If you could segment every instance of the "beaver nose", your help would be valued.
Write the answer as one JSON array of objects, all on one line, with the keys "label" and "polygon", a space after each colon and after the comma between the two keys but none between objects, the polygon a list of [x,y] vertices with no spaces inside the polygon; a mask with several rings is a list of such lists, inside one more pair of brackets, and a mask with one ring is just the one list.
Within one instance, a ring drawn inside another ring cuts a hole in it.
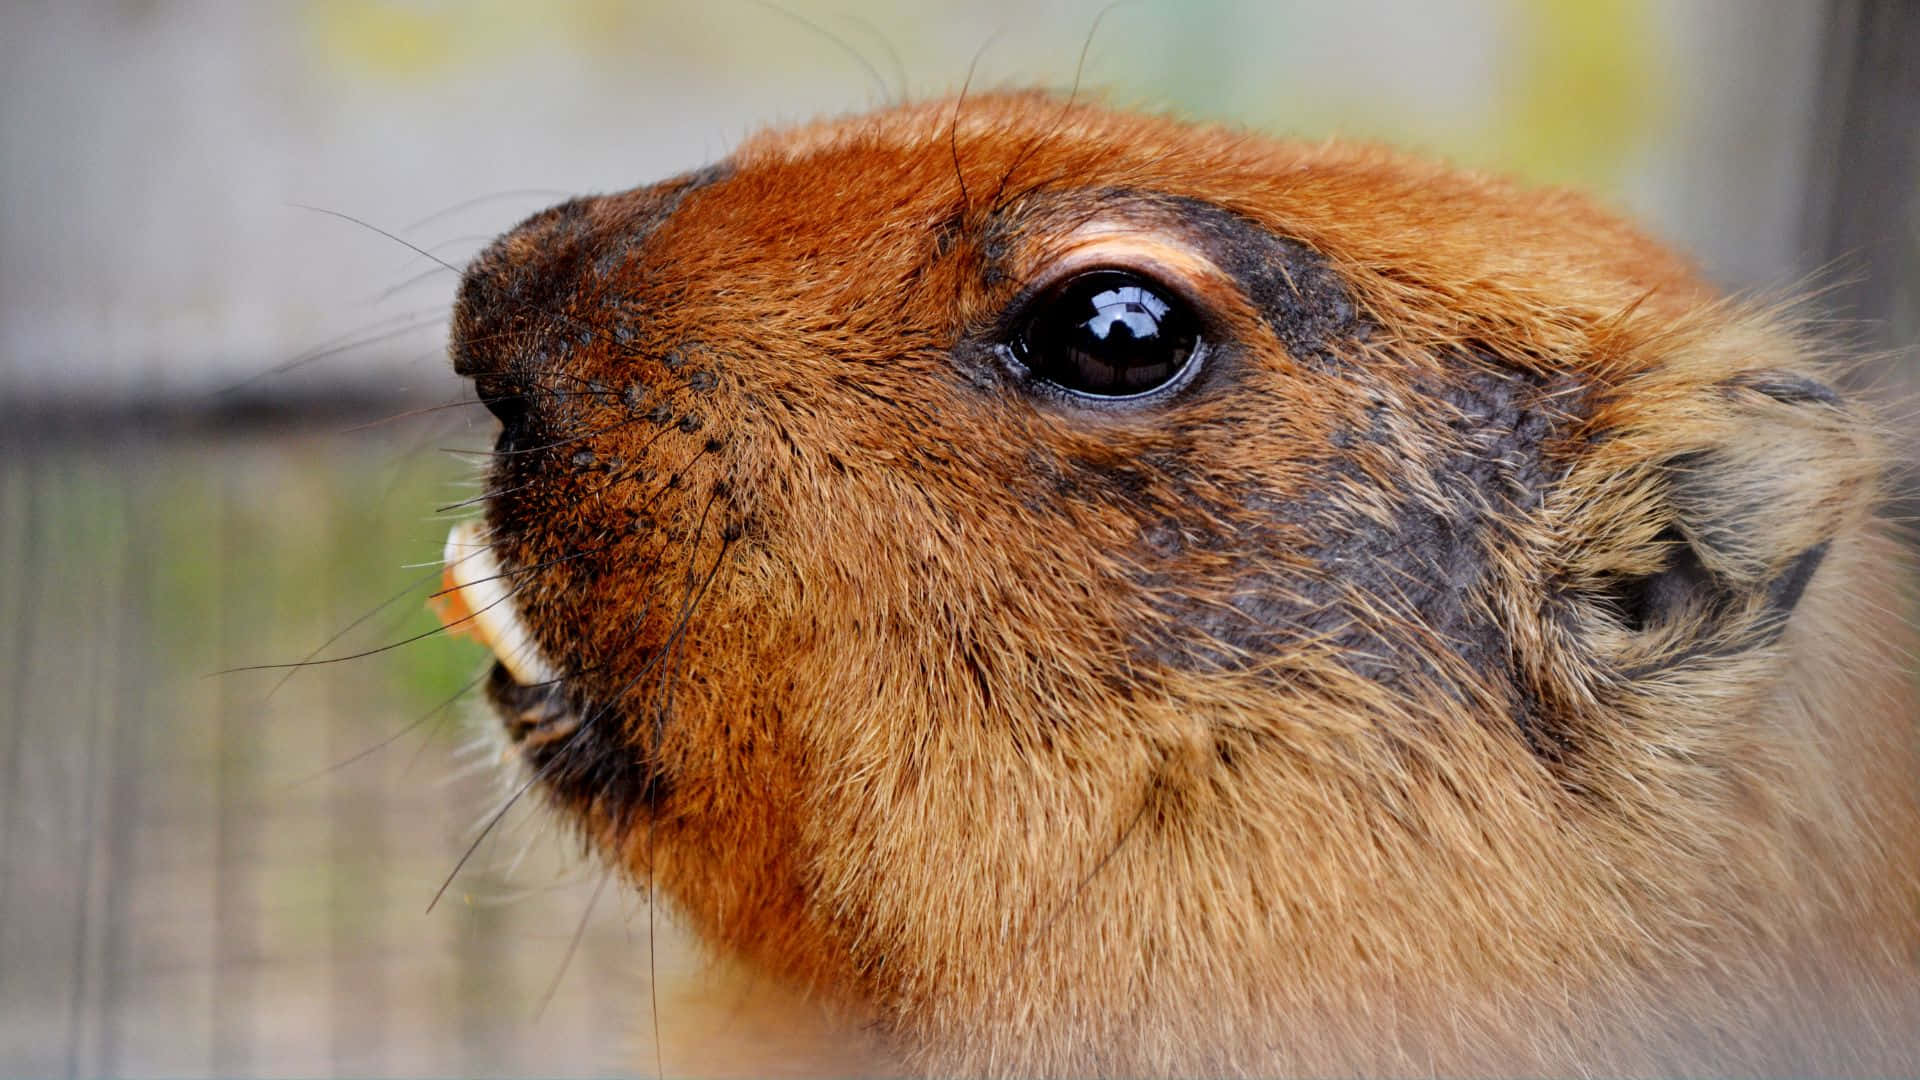
[{"label": "beaver nose", "polygon": [[473,260],[463,274],[453,313],[450,350],[455,372],[473,380],[478,398],[503,425],[503,439],[515,443],[537,429],[560,395],[555,384],[564,378],[573,349],[585,343],[570,308],[581,289],[592,281],[592,236],[588,227],[588,211],[595,199],[575,199],[544,210],[504,234]]},{"label": "beaver nose", "polygon": [[470,263],[462,275],[454,306],[453,321],[455,371],[473,377],[515,366],[518,355],[550,335],[564,332],[571,322],[565,314],[571,300],[592,275],[592,237],[587,218],[593,199],[575,199],[541,211],[495,240]]}]

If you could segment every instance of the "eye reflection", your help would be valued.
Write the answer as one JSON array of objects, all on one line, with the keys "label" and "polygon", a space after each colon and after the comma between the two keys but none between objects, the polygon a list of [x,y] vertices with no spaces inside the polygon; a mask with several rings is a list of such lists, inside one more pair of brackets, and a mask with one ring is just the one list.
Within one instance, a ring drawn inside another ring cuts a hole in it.
[{"label": "eye reflection", "polygon": [[1132,271],[1092,270],[1069,279],[1034,301],[1023,327],[1012,343],[1015,355],[1035,376],[1077,393],[1101,397],[1124,397],[1146,393],[1174,380],[1185,368],[1200,341],[1196,315],[1151,279]]}]

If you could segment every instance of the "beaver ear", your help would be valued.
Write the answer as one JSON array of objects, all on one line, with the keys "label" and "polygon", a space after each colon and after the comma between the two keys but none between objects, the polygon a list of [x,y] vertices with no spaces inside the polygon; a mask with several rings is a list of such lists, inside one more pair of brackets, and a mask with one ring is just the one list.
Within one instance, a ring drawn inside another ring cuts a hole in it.
[{"label": "beaver ear", "polygon": [[1672,428],[1687,444],[1659,460],[1639,492],[1653,495],[1651,512],[1615,535],[1651,535],[1653,539],[1600,579],[1597,594],[1634,633],[1690,628],[1696,648],[1707,635],[1728,646],[1763,644],[1778,636],[1837,535],[1857,526],[1870,510],[1878,469],[1867,422],[1822,381],[1786,371],[1753,371],[1710,388],[1711,406],[1691,411]]}]

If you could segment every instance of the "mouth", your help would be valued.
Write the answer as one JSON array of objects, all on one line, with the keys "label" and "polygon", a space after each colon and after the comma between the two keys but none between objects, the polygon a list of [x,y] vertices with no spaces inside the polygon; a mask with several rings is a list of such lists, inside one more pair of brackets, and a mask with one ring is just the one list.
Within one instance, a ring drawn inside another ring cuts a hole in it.
[{"label": "mouth", "polygon": [[486,679],[486,695],[501,715],[510,740],[528,752],[571,737],[579,727],[579,717],[566,701],[559,673],[542,652],[514,605],[510,579],[500,566],[480,521],[467,521],[451,530],[444,551],[442,589],[428,601],[449,635],[472,637],[488,648],[496,659]]}]

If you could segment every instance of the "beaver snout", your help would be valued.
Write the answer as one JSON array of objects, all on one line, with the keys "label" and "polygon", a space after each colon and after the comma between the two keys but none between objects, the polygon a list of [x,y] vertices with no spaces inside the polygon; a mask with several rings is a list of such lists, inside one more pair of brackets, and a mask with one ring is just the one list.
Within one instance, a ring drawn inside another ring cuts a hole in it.
[{"label": "beaver snout", "polygon": [[[582,415],[603,404],[633,409],[648,397],[648,382],[674,366],[669,349],[655,349],[650,327],[671,297],[653,298],[645,288],[650,239],[670,220],[687,195],[724,177],[724,171],[711,169],[617,195],[576,198],[541,211],[505,233],[473,260],[462,277],[450,328],[454,371],[473,380],[479,399],[503,424],[502,449],[542,445],[578,427]],[[582,373],[607,364],[619,370],[617,390]],[[651,356],[663,363],[651,368],[642,362]]]}]

